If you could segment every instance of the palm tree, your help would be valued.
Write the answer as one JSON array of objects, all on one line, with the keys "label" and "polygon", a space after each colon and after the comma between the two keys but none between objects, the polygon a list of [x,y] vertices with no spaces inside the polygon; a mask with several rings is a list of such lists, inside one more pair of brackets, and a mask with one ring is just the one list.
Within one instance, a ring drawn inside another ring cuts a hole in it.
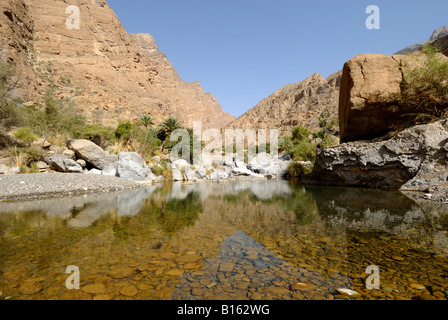
[{"label": "palm tree", "polygon": [[182,124],[175,117],[171,116],[169,118],[165,119],[165,120],[159,127],[158,132],[158,136],[161,141],[163,141],[163,146],[164,146],[167,139],[171,134],[171,133],[177,129],[181,129],[182,128]]},{"label": "palm tree", "polygon": [[144,145],[146,145],[147,138],[148,132],[148,128],[154,124],[152,117],[149,115],[145,115],[140,118],[140,122],[145,128],[145,134],[144,141]]}]

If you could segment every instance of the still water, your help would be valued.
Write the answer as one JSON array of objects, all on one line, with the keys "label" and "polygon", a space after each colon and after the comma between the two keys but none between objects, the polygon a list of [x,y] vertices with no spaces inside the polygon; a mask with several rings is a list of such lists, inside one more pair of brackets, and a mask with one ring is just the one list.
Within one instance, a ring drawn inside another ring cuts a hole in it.
[{"label": "still water", "polygon": [[[402,193],[348,188],[305,187],[286,181],[236,181],[224,183],[205,182],[189,185],[178,183],[156,185],[130,192],[34,201],[0,203],[0,299],[93,299],[97,300],[122,299],[170,300],[231,299],[331,300],[336,299],[431,299],[447,300],[448,295],[448,210],[441,205],[415,202]],[[65,273],[70,265],[79,269],[79,289],[67,289],[76,285],[75,273]],[[357,295],[351,296],[338,289],[356,290]],[[368,266],[375,266],[378,272],[366,273]]]}]

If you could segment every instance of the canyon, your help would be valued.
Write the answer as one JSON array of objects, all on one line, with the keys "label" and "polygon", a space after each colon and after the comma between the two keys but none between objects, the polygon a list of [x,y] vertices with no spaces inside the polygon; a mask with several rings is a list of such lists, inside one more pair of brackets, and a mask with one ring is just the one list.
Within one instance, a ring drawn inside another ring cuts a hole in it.
[{"label": "canyon", "polygon": [[148,34],[128,34],[113,11],[104,0],[71,1],[72,5],[79,7],[81,20],[79,29],[66,29],[66,20],[69,16],[66,12],[67,2],[55,0],[32,1],[28,0],[0,0],[0,43],[2,60],[14,63],[20,75],[20,82],[15,94],[28,105],[36,105],[41,101],[47,87],[53,86],[55,98],[69,99],[82,111],[84,116],[91,122],[113,127],[120,119],[134,121],[149,113],[158,122],[170,116],[180,119],[185,126],[191,127],[193,121],[201,121],[205,128],[222,128],[236,118],[224,112],[216,98],[212,94],[204,92],[199,82],[190,83],[183,81],[164,53],[159,51],[153,37]]}]

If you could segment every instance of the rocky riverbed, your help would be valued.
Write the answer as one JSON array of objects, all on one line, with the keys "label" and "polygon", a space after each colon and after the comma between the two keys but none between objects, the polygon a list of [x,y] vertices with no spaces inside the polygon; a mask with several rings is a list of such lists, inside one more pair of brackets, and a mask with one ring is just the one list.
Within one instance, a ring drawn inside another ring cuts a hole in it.
[{"label": "rocky riverbed", "polygon": [[131,181],[115,177],[99,175],[73,174],[67,173],[44,173],[40,174],[5,175],[0,176],[0,201],[26,199],[31,199],[82,194],[112,192],[117,191],[131,190],[141,187],[141,184]]}]

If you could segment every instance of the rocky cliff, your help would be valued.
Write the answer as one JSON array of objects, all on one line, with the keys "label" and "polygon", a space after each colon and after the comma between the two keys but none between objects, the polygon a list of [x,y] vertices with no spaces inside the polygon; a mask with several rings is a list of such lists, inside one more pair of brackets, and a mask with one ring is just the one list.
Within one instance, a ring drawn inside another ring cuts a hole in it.
[{"label": "rocky cliff", "polygon": [[405,130],[399,133],[390,140],[374,142],[359,141],[347,143],[325,149],[317,158],[313,173],[304,180],[310,183],[390,189],[423,190],[430,186],[445,186],[448,176],[448,144],[448,121],[444,120],[434,123],[416,126]]},{"label": "rocky cliff", "polygon": [[323,110],[327,108],[331,115],[331,119],[336,119],[341,76],[342,72],[338,72],[325,79],[321,75],[316,73],[301,82],[287,85],[277,91],[270,96],[264,99],[256,106],[240,117],[229,125],[230,128],[251,129],[279,129],[280,136],[290,135],[293,128],[297,126],[302,126],[314,130],[319,128],[318,119]]},{"label": "rocky cliff", "polygon": [[203,127],[221,128],[234,119],[231,115],[224,113],[216,98],[204,91],[198,82],[190,83],[184,82],[163,53],[159,52],[154,40],[150,35],[131,35],[126,32],[115,14],[105,0],[74,0],[69,3],[80,8],[80,29],[66,29],[66,21],[70,14],[66,14],[67,2],[62,0],[0,0],[2,12],[0,19],[1,50],[3,58],[16,64],[22,75],[21,86],[18,92],[23,98],[38,102],[48,85],[55,86],[57,98],[71,98],[90,120],[104,124],[116,124],[118,119],[134,120],[145,114],[150,114],[157,120],[173,115],[190,127],[193,121],[202,121]]},{"label": "rocky cliff", "polygon": [[[403,130],[403,115],[414,111],[405,104],[398,104],[397,99],[401,91],[400,82],[404,79],[403,66],[419,66],[425,57],[417,52],[410,55],[381,55],[363,54],[350,59],[344,66],[341,83],[339,110],[340,133],[342,144],[325,149],[317,156],[313,172],[304,178],[304,182],[309,183],[406,190],[415,191],[436,192],[438,199],[446,202],[448,194],[447,182],[448,178],[448,120],[413,126]],[[447,49],[448,36],[439,39],[434,43],[445,53]],[[446,57],[439,55],[440,61],[446,61]],[[402,130],[394,130],[400,126]],[[430,193],[427,197],[433,197]]]}]

